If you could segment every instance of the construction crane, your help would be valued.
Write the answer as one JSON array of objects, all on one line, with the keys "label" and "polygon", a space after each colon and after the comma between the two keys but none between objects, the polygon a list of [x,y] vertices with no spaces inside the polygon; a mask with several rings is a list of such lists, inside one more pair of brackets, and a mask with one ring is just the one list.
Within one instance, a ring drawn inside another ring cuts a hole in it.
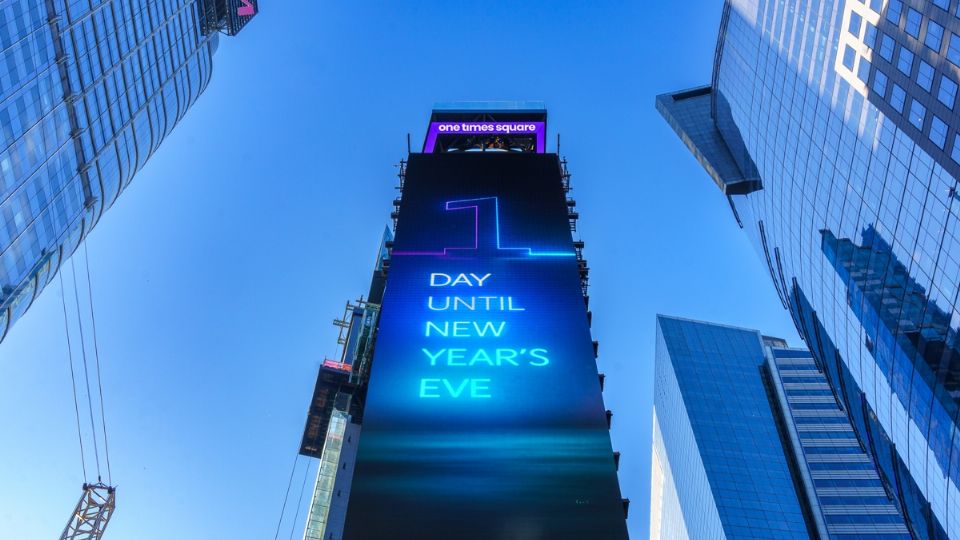
[{"label": "construction crane", "polygon": [[[76,417],[77,431],[84,482],[81,496],[61,535],[60,540],[101,540],[116,507],[116,488],[112,483],[112,479],[101,373],[88,251],[84,241],[87,293],[89,305],[89,326],[92,346],[88,347],[78,285],[76,264],[73,257],[70,261],[72,271],[73,299],[76,309],[76,326],[79,331],[79,351],[82,364],[75,368],[74,355],[75,346],[71,340],[71,322],[67,307],[67,291],[64,285],[63,273],[67,270],[62,267],[59,274],[70,371]],[[96,483],[88,482],[87,458],[84,441],[92,442],[93,460],[96,466]],[[108,483],[103,483],[101,471],[101,448],[103,452]],[[92,378],[100,398],[94,401],[91,384]],[[85,385],[85,401],[78,391],[78,382]],[[88,362],[88,348],[92,349],[95,362]],[[89,437],[84,437],[85,427],[90,429]]]},{"label": "construction crane", "polygon": [[75,510],[61,536],[61,540],[98,540],[102,539],[106,527],[115,508],[115,501],[116,489],[101,483],[96,484],[83,484],[83,492]]}]

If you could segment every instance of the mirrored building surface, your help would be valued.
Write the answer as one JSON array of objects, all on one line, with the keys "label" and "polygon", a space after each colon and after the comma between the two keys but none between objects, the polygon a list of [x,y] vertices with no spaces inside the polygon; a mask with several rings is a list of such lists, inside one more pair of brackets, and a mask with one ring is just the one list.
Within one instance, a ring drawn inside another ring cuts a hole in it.
[{"label": "mirrored building surface", "polygon": [[783,340],[763,336],[757,331],[669,317],[658,316],[657,333],[651,509],[651,538],[656,540],[679,539],[809,538],[847,540],[877,538],[907,540],[911,537],[895,495],[886,488],[865,445],[855,433],[847,415],[809,351],[789,348]]},{"label": "mirrored building surface", "polygon": [[69,257],[206,88],[211,78],[213,57],[221,34],[234,35],[258,13],[255,0],[9,0],[0,2],[0,190],[0,340],[56,274],[63,260]]},{"label": "mirrored building surface", "polygon": [[736,220],[751,237],[779,295],[872,458],[878,463],[880,479],[905,511],[907,527],[915,538],[960,538],[960,453],[957,331],[960,326],[960,198],[956,181],[960,172],[960,121],[956,97],[960,74],[960,4],[955,0],[827,0],[819,2],[735,0],[725,2],[711,85],[657,97],[657,107],[728,198]]}]

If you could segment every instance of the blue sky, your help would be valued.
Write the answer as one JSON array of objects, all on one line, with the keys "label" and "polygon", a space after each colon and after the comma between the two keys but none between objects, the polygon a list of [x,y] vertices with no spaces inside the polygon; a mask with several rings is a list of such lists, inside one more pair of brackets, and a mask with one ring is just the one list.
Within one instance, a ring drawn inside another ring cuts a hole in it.
[{"label": "blue sky", "polygon": [[[630,527],[634,539],[647,536],[655,313],[664,313],[760,329],[800,344],[757,255],[736,225],[724,198],[654,111],[654,95],[708,82],[722,1],[700,0],[685,3],[620,1],[440,2],[317,2],[313,0],[261,0],[261,13],[238,38],[222,39],[209,89],[89,238],[114,480],[119,486],[118,509],[107,538],[168,540],[172,525],[183,540],[261,540],[273,537],[319,363],[336,352],[336,332],[330,321],[341,314],[344,302],[365,292],[380,235],[393,207],[395,163],[404,157],[407,132],[418,146],[434,101],[536,98],[548,104],[551,142],[559,130],[571,169],[591,273],[591,302],[602,370],[608,374],[605,401],[614,412],[613,446],[623,452],[620,474],[624,495],[632,499]],[[0,518],[12,539],[50,538],[60,533],[82,484],[59,289],[50,286],[0,347],[0,410],[5,410],[0,472]]]}]

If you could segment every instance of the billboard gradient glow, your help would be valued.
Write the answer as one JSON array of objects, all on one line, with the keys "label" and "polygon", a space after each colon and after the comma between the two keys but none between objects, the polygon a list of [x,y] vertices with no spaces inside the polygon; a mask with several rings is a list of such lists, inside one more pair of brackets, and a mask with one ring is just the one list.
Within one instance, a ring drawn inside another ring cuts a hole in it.
[{"label": "billboard gradient glow", "polygon": [[344,537],[349,540],[378,538],[443,539],[626,539],[626,529],[619,490],[557,156],[553,154],[415,154],[410,157],[382,311]]}]

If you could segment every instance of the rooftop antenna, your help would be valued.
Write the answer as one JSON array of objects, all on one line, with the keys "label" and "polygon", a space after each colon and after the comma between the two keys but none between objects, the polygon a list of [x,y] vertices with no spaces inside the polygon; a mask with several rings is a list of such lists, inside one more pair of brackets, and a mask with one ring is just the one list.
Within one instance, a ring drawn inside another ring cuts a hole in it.
[{"label": "rooftop antenna", "polygon": [[407,146],[408,154],[412,153],[411,146],[411,134],[409,133],[407,133],[407,138],[406,136],[407,142]]}]

